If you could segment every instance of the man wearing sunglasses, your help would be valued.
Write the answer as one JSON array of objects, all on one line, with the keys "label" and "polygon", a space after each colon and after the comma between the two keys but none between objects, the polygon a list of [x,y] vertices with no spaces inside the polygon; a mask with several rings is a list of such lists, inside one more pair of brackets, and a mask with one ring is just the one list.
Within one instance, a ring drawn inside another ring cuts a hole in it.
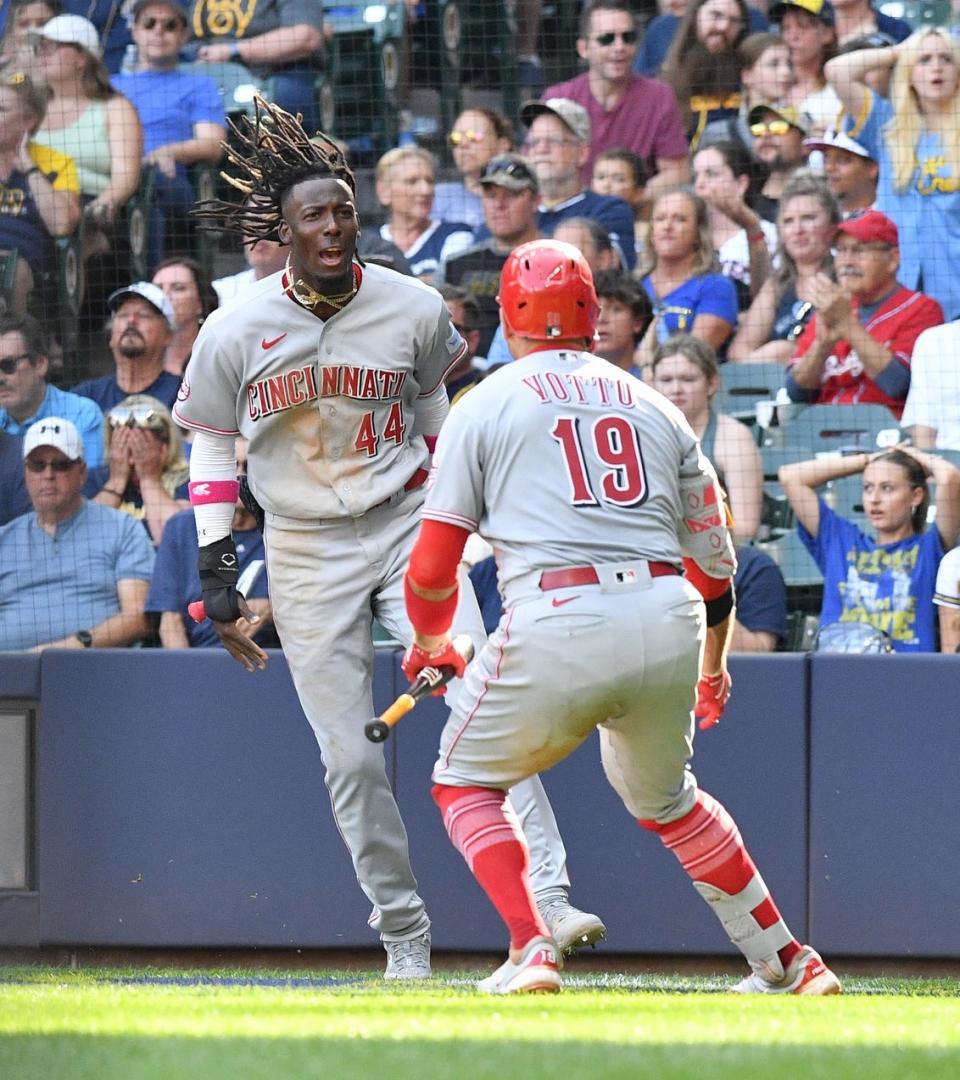
[{"label": "man wearing sunglasses", "polygon": [[809,132],[808,118],[799,113],[795,107],[770,104],[757,104],[748,113],[748,125],[753,141],[752,154],[767,169],[768,175],[757,201],[756,210],[767,221],[776,222],[779,199],[787,182],[796,170],[805,164],[809,153],[804,141]]},{"label": "man wearing sunglasses", "polygon": [[111,294],[107,302],[112,315],[109,325],[109,346],[116,366],[115,373],[80,383],[73,388],[74,393],[91,398],[105,414],[131,394],[145,394],[158,399],[171,409],[176,400],[181,378],[164,370],[164,352],[176,325],[172,305],[162,289],[150,282],[136,282]]},{"label": "man wearing sunglasses", "polygon": [[689,180],[689,149],[676,96],[670,87],[658,80],[633,73],[632,69],[637,50],[638,32],[633,8],[627,0],[593,0],[584,8],[577,45],[578,56],[587,64],[587,72],[566,82],[552,86],[544,93],[544,98],[567,98],[580,104],[589,114],[592,132],[587,160],[582,170],[583,180],[589,183],[595,158],[606,149],[630,149],[657,172],[647,190],[654,193],[663,188]]},{"label": "man wearing sunglasses", "polygon": [[129,515],[88,501],[81,493],[87,474],[82,438],[74,425],[63,417],[48,417],[33,424],[22,441],[26,486],[34,510],[0,527],[0,650],[39,651],[50,648],[122,647],[142,638],[149,632],[144,610],[154,559],[153,548],[143,528]]},{"label": "man wearing sunglasses", "polygon": [[0,317],[0,429],[15,435],[22,435],[38,420],[53,416],[66,417],[76,426],[83,440],[86,460],[91,467],[101,464],[103,456],[103,414],[94,402],[85,397],[59,389],[47,383],[49,365],[43,328],[31,315],[6,314]]},{"label": "man wearing sunglasses", "polygon": [[217,84],[208,77],[178,71],[180,51],[189,37],[187,10],[178,0],[135,0],[131,7],[133,22],[131,33],[137,49],[137,71],[115,76],[112,84],[134,103],[144,128],[144,164],[156,166],[154,192],[161,215],[150,235],[158,237],[154,256],[158,262],[166,249],[182,250],[189,240],[187,215],[196,200],[186,167],[199,163],[218,164],[222,155],[221,142],[227,137],[223,102]]}]

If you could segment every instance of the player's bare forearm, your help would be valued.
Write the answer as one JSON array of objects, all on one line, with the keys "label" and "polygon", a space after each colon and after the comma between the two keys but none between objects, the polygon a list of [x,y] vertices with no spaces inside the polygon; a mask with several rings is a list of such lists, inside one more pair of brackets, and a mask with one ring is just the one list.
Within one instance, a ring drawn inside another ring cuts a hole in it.
[{"label": "player's bare forearm", "polygon": [[727,617],[721,622],[707,629],[703,658],[702,671],[706,674],[715,674],[726,669],[726,663],[735,621],[735,610],[731,610]]}]

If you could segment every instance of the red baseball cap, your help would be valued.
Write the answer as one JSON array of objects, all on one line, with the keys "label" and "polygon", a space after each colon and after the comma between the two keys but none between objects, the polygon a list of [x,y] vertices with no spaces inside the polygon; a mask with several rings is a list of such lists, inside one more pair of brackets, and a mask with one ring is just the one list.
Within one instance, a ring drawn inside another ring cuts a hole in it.
[{"label": "red baseball cap", "polygon": [[897,226],[891,219],[881,212],[876,210],[868,210],[843,220],[837,227],[837,231],[847,233],[862,242],[876,242],[888,244],[892,247],[899,247],[899,239]]}]

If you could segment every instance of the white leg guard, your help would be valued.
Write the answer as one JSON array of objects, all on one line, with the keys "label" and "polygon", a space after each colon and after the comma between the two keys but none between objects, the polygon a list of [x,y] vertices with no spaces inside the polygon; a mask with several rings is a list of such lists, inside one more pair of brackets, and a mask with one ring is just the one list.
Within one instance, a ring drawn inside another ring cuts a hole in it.
[{"label": "white leg guard", "polygon": [[712,908],[726,931],[732,943],[738,947],[754,970],[771,983],[783,979],[784,971],[777,951],[791,942],[793,937],[782,918],[766,929],[762,928],[751,913],[757,906],[770,898],[769,892],[758,871],[744,889],[737,894],[731,895],[714,886],[702,881],[693,881],[694,887]]}]

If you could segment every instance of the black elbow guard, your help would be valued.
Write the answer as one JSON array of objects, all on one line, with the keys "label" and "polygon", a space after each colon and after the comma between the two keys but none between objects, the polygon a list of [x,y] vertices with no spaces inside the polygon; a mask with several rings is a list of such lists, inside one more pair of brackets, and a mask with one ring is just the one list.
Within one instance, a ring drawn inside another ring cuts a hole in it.
[{"label": "black elbow guard", "polygon": [[705,601],[707,627],[713,627],[723,622],[734,608],[734,588],[731,580],[730,586],[726,592],[717,598]]}]

